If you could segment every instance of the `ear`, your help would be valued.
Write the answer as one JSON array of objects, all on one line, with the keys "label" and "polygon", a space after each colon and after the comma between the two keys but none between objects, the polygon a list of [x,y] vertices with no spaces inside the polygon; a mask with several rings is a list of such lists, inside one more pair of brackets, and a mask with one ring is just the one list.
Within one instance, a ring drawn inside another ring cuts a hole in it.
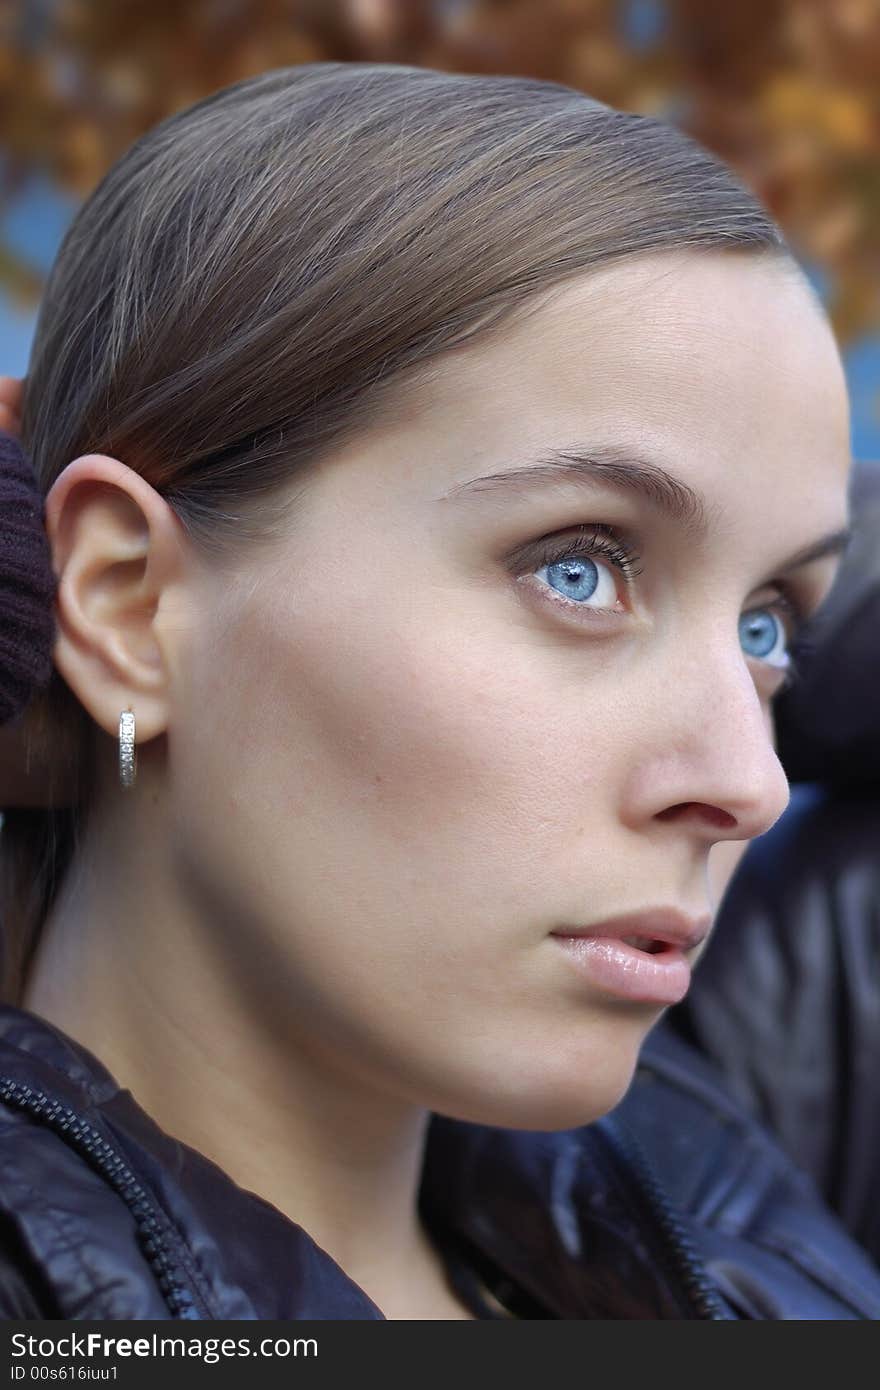
[{"label": "ear", "polygon": [[191,543],[171,507],[142,477],[117,459],[93,453],[76,459],[63,470],[45,499],[45,520],[58,587],[56,598],[57,634],[52,658],[65,680],[100,727],[114,739],[118,736],[119,713],[130,706],[135,712],[138,746],[166,730],[170,719],[173,679],[189,628],[191,595],[188,585],[194,566]]}]

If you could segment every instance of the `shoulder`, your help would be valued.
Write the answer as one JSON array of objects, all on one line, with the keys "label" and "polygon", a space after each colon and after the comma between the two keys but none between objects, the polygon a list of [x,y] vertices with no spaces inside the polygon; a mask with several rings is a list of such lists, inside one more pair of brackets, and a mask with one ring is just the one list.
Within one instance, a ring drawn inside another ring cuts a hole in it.
[{"label": "shoulder", "polygon": [[205,1156],[166,1133],[85,1049],[35,1015],[0,1005],[0,1237],[8,1232],[6,1273],[10,1303],[46,1307],[61,1319],[274,1318],[382,1318],[380,1311],[303,1229],[255,1194],[241,1188]]},{"label": "shoulder", "polygon": [[1,1284],[4,1300],[13,1307],[32,1308],[30,1316],[98,1318],[168,1317],[168,1311],[149,1261],[134,1205],[124,1190],[124,1161],[101,1114],[101,1103],[121,1094],[109,1074],[82,1048],[36,1016],[4,1005],[0,1010],[0,1230],[3,1258]]},{"label": "shoulder", "polygon": [[120,1197],[88,1161],[88,1157],[27,1112],[0,1099],[0,1304],[6,1317],[100,1318],[138,1316],[131,1309],[150,1306],[153,1310],[139,1316],[158,1316],[155,1284],[138,1243],[134,1219]]}]

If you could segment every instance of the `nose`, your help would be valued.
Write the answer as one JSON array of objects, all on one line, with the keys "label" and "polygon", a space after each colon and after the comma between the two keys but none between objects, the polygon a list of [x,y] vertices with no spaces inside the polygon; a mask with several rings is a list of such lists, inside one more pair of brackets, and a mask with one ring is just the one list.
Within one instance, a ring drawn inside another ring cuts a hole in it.
[{"label": "nose", "polygon": [[635,773],[636,794],[629,807],[644,827],[646,815],[663,824],[678,824],[711,844],[722,840],[748,840],[765,833],[780,817],[791,799],[788,780],[776,752],[771,711],[759,691],[744,654],[706,660],[689,675],[677,671],[677,679],[658,691],[653,706],[656,723],[649,750]]}]

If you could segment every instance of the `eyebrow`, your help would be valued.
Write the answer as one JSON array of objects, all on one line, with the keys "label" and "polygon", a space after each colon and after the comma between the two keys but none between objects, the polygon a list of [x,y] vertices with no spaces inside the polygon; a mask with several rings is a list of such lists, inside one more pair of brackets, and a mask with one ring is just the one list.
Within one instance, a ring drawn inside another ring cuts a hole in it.
[{"label": "eyebrow", "polygon": [[[487,491],[494,496],[527,497],[560,483],[575,483],[593,490],[598,485],[623,493],[636,495],[654,509],[681,526],[695,539],[704,537],[708,531],[710,510],[704,497],[689,485],[656,463],[614,447],[583,451],[578,448],[546,451],[539,460],[522,467],[503,470],[468,480],[456,485],[436,500],[468,498]],[[802,548],[783,562],[776,572],[783,574],[830,555],[842,554],[851,542],[854,531],[848,526],[821,537]]]}]

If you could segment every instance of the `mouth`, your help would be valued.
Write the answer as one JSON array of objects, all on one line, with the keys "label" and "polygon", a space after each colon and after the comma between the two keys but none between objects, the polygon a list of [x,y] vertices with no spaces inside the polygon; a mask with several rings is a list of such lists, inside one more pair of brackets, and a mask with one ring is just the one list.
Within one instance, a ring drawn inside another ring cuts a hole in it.
[{"label": "mouth", "polygon": [[665,950],[669,943],[656,939],[648,940],[634,936],[629,936],[621,938],[624,944],[630,945],[649,954],[656,954]]},{"label": "mouth", "polygon": [[681,1002],[690,986],[691,962],[688,956],[707,936],[711,920],[710,916],[694,917],[676,908],[661,907],[581,926],[564,926],[550,934],[557,940],[581,978],[604,993],[632,1001],[665,1005]]}]

